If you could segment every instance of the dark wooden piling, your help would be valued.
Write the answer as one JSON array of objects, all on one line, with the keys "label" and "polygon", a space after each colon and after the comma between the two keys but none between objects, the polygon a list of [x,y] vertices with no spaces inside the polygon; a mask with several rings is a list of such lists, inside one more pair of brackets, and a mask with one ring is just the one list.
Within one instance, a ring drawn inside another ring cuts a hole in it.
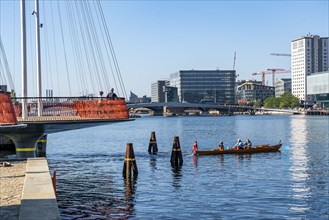
[{"label": "dark wooden piling", "polygon": [[57,176],[56,178],[56,170],[53,171],[52,181],[53,187],[55,193],[55,195],[57,190],[56,189]]},{"label": "dark wooden piling", "polygon": [[138,172],[137,166],[136,162],[133,148],[133,144],[131,143],[127,143],[126,148],[126,153],[124,161],[123,172],[123,176],[126,177],[131,177],[133,172],[134,177],[135,176],[137,176]]},{"label": "dark wooden piling", "polygon": [[172,167],[178,167],[183,165],[183,158],[180,145],[179,138],[180,137],[176,136],[174,138],[172,150],[171,159],[171,163]]},{"label": "dark wooden piling", "polygon": [[155,133],[153,130],[151,133],[150,140],[149,144],[148,151],[150,154],[156,154],[158,151],[157,143]]},{"label": "dark wooden piling", "polygon": [[38,139],[36,147],[36,157],[46,157],[46,153],[47,141],[47,134],[44,134],[43,136]]}]

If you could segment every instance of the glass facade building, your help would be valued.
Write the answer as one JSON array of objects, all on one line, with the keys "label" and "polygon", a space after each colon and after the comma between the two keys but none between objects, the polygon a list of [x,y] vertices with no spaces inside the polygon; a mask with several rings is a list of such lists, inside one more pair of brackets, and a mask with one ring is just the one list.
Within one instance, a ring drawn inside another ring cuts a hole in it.
[{"label": "glass facade building", "polygon": [[313,73],[312,75],[308,76],[307,77],[307,95],[313,96],[313,101],[315,101],[320,105],[322,109],[329,109],[329,70],[325,72]]},{"label": "glass facade building", "polygon": [[236,74],[235,70],[181,70],[178,72],[170,75],[170,86],[177,87],[177,91],[180,102],[199,103],[235,104],[235,88]]}]

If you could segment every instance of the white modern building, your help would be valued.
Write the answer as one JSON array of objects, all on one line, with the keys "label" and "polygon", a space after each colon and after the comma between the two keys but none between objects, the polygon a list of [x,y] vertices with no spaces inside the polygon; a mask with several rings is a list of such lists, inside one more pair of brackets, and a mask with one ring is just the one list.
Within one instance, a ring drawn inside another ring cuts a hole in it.
[{"label": "white modern building", "polygon": [[307,76],[311,75],[311,73],[327,71],[329,67],[328,51],[329,49],[329,37],[321,37],[317,35],[308,35],[303,37],[292,41],[291,44],[291,66],[292,94],[302,100],[308,101],[310,99],[307,95]]}]

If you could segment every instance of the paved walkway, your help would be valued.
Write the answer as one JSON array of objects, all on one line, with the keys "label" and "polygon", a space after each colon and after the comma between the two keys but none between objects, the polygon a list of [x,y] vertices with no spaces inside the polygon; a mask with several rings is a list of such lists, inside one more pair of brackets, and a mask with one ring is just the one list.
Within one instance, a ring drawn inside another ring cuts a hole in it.
[{"label": "paved walkway", "polygon": [[[19,219],[19,212],[21,203],[21,199],[24,182],[26,169],[26,161],[8,161],[13,165],[9,167],[0,166],[0,212],[1,220],[14,219]],[[5,161],[0,161],[1,163]]]}]

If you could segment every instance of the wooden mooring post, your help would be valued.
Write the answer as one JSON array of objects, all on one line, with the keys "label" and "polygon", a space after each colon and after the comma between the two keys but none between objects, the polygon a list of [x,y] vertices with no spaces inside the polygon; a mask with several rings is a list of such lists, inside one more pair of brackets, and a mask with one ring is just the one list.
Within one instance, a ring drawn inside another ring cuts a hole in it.
[{"label": "wooden mooring post", "polygon": [[127,143],[126,148],[126,154],[124,159],[123,174],[124,177],[131,177],[133,172],[134,177],[135,176],[137,176],[138,172],[136,161],[133,148],[133,144],[131,143]]},{"label": "wooden mooring post", "polygon": [[148,150],[149,154],[156,154],[158,151],[157,143],[155,133],[153,130],[151,133],[149,145]]},{"label": "wooden mooring post", "polygon": [[56,170],[53,171],[52,182],[55,194],[56,196],[56,181],[57,183],[56,176]]},{"label": "wooden mooring post", "polygon": [[183,158],[180,145],[179,138],[180,137],[176,136],[174,138],[172,150],[171,159],[171,163],[172,167],[178,167],[183,165]]}]

